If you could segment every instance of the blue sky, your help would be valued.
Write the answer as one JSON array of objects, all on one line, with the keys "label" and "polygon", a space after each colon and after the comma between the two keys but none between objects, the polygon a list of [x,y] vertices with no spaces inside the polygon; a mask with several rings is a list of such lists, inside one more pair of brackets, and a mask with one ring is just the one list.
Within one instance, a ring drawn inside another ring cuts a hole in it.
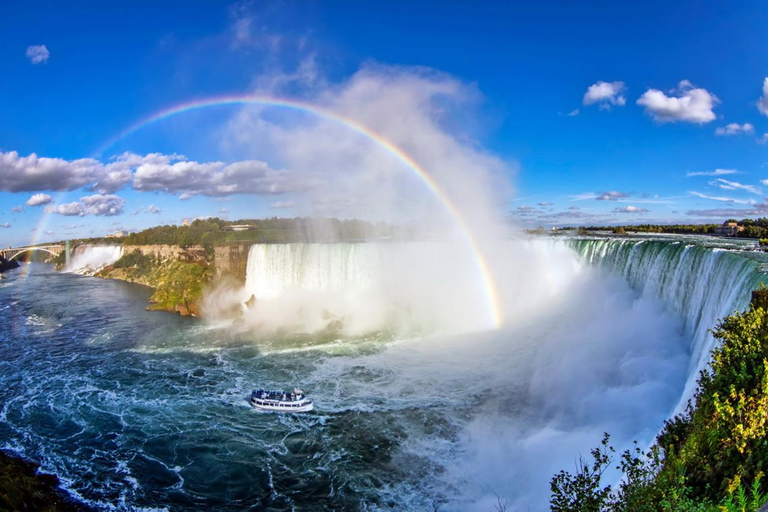
[{"label": "blue sky", "polygon": [[[0,7],[0,58],[4,71],[0,84],[0,226],[0,245],[95,235],[212,215],[231,218],[320,213],[354,214],[349,195],[379,177],[379,150],[366,144],[350,149],[350,136],[307,115],[268,108],[220,107],[181,114],[146,127],[104,149],[105,142],[141,118],[166,107],[210,96],[259,94],[305,101],[344,115],[396,140],[450,188],[461,189],[476,176],[502,191],[502,211],[521,224],[543,225],[721,221],[728,217],[765,216],[768,209],[768,99],[762,113],[758,107],[768,72],[768,3],[695,2],[638,4],[553,2],[503,5],[499,2],[205,2],[134,2],[117,3],[5,2]],[[449,173],[434,154],[452,152],[489,165]],[[402,199],[418,184],[398,177],[396,195]],[[418,133],[405,130],[413,117]],[[412,114],[395,111],[407,104]]]}]

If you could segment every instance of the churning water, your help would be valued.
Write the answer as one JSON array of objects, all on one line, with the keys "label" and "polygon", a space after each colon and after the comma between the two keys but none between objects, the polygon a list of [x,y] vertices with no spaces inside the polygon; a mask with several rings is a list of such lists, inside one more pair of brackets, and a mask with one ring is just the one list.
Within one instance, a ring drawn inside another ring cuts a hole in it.
[{"label": "churning water", "polygon": [[[49,265],[31,264],[29,273],[8,273],[0,285],[0,443],[59,475],[71,493],[99,508],[117,510],[434,510],[491,510],[497,493],[518,509],[545,510],[549,477],[595,444],[607,429],[619,446],[636,439],[647,443],[677,406],[712,344],[706,330],[721,316],[745,305],[752,287],[762,279],[760,256],[707,247],[698,240],[596,240],[539,240],[512,242],[506,275],[518,278],[502,281],[507,326],[499,331],[453,334],[389,330],[263,335],[143,309],[150,292],[137,285],[54,272]],[[275,247],[252,249],[261,266],[249,270],[249,289],[274,298],[300,287],[328,289],[343,281],[367,286],[377,281],[376,258],[362,245],[353,248]],[[315,399],[317,411],[302,415],[263,414],[250,409],[245,396],[254,387],[282,388],[298,384]],[[281,279],[282,267],[270,267],[277,259],[315,261],[313,272],[296,265]],[[330,251],[345,253],[346,263],[334,262]],[[333,283],[315,285],[322,274]]]}]

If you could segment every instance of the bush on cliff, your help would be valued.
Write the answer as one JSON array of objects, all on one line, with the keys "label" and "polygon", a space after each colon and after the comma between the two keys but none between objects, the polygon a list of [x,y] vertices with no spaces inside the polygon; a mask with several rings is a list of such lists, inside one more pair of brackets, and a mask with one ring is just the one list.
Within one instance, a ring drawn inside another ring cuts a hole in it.
[{"label": "bush on cliff", "polygon": [[687,412],[666,422],[653,448],[645,454],[638,449],[623,452],[618,467],[624,475],[624,479],[617,489],[601,486],[601,476],[613,459],[607,436],[603,441],[603,447],[592,451],[592,461],[579,464],[574,474],[562,471],[551,480],[551,510],[566,512],[589,511],[756,511],[767,499],[768,486],[764,475],[768,468],[768,312],[768,289],[754,291],[751,305],[747,311],[726,317],[712,332],[720,345],[713,350],[709,368],[701,373],[696,394]]},{"label": "bush on cliff", "polygon": [[125,254],[113,264],[113,268],[136,268],[142,271],[149,271],[156,263],[155,259],[148,255],[144,255],[140,250],[136,249],[133,251]]}]

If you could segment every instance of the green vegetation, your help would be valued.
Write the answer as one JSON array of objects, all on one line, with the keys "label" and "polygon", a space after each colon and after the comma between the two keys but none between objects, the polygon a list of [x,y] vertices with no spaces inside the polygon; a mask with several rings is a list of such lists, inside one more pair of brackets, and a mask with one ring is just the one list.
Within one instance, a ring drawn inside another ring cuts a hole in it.
[{"label": "green vegetation", "polygon": [[84,507],[64,498],[62,492],[58,489],[59,483],[57,478],[52,475],[38,474],[36,465],[22,460],[14,456],[0,452],[0,510],[5,511],[73,512],[88,510]]},{"label": "green vegetation", "polygon": [[[183,247],[194,245],[208,245],[238,242],[320,242],[353,241],[392,236],[393,232],[392,228],[382,223],[375,224],[358,220],[297,218],[246,219],[234,221],[227,221],[217,218],[195,220],[188,226],[163,225],[127,235],[123,240],[125,245],[177,245]],[[246,225],[253,228],[241,231],[232,231],[231,226]]]},{"label": "green vegetation", "polygon": [[186,316],[190,315],[199,316],[199,303],[202,298],[205,285],[210,281],[212,274],[211,266],[206,262],[192,262],[173,259],[163,260],[144,254],[137,249],[124,255],[111,266],[104,269],[97,275],[101,277],[124,280],[149,286],[156,289],[150,299],[149,310],[175,312]]},{"label": "green vegetation", "polygon": [[113,264],[113,268],[135,268],[142,272],[147,272],[151,270],[153,266],[157,263],[153,257],[144,255],[140,250],[136,249],[133,251],[125,254]]},{"label": "green vegetation", "polygon": [[559,512],[594,511],[688,511],[692,512],[727,511],[754,512],[768,499],[768,487],[764,478],[768,463],[768,289],[754,291],[750,308],[742,313],[736,313],[723,319],[712,333],[721,344],[713,352],[709,369],[701,374],[696,395],[687,412],[666,422],[654,445],[647,454],[636,447],[621,454],[618,467],[625,477],[616,489],[601,485],[601,476],[613,461],[614,451],[606,434],[600,447],[591,451],[591,460],[578,462],[575,474],[562,471],[551,480],[551,509]]}]

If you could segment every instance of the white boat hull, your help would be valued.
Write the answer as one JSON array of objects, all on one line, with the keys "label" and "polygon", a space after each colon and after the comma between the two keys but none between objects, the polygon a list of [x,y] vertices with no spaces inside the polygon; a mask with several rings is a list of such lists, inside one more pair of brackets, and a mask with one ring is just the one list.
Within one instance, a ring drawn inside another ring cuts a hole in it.
[{"label": "white boat hull", "polygon": [[285,412],[292,413],[313,411],[314,406],[311,400],[295,402],[276,402],[276,401],[251,398],[250,401],[251,406],[258,410],[265,412]]}]

